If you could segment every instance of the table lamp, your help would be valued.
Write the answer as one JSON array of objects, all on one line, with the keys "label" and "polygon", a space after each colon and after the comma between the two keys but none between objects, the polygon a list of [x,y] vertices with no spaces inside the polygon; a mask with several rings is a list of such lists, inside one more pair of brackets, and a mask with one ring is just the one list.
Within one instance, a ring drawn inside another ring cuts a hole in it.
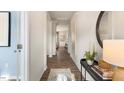
[{"label": "table lamp", "polygon": [[112,79],[112,80],[117,81],[123,81],[124,79],[124,40],[104,40],[103,43],[103,60],[113,65],[118,66],[114,69],[114,73]]}]

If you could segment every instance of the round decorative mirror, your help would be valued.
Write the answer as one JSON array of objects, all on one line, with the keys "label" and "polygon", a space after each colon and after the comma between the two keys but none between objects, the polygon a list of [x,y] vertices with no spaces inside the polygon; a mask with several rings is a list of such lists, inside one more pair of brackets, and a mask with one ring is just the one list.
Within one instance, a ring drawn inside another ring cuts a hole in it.
[{"label": "round decorative mirror", "polygon": [[111,11],[113,12],[109,11],[101,11],[98,17],[96,25],[96,34],[97,40],[100,46],[103,47],[103,40],[108,39],[124,39],[124,11]]}]

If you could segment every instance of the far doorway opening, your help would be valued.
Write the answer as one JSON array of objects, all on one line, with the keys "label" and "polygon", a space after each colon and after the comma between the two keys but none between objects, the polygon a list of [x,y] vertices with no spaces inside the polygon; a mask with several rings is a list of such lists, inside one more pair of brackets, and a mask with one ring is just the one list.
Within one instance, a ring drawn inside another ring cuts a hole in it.
[{"label": "far doorway opening", "polygon": [[60,47],[65,47],[67,50],[68,46],[68,25],[57,25],[56,30],[56,49],[58,49]]}]

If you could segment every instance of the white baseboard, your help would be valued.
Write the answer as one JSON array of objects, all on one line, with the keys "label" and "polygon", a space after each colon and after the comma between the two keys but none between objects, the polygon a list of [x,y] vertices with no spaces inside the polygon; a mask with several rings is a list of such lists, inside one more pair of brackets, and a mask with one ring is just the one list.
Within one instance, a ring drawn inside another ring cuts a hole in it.
[{"label": "white baseboard", "polygon": [[46,71],[47,67],[46,65],[44,68],[44,71]]},{"label": "white baseboard", "polygon": [[[44,68],[44,71],[42,71],[40,78],[41,79],[42,76],[45,71],[46,71],[47,67],[46,65]],[[40,81],[41,80],[39,80],[39,81]]]},{"label": "white baseboard", "polygon": [[78,65],[75,58],[74,60],[74,58],[70,53],[70,56],[72,59],[74,63],[77,67],[79,70],[80,71],[81,71],[79,63]]},{"label": "white baseboard", "polygon": [[16,76],[0,76],[0,81],[8,81],[15,80],[16,82],[17,78]]}]

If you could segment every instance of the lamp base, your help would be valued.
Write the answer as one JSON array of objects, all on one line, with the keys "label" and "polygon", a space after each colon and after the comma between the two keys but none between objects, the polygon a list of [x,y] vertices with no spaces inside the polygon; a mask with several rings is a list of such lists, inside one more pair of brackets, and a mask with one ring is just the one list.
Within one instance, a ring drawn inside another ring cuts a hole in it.
[{"label": "lamp base", "polygon": [[122,67],[117,67],[114,71],[113,78],[112,76],[112,81],[124,81],[124,68]]}]

